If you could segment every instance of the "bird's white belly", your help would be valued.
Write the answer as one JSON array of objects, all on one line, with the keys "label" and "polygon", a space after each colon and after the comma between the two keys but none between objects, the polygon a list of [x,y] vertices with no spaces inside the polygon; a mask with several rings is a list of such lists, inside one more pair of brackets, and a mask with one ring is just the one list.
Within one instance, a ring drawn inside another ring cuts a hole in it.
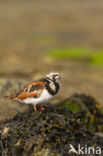
[{"label": "bird's white belly", "polygon": [[48,92],[45,88],[41,95],[37,98],[32,97],[24,99],[25,100],[21,101],[27,104],[31,104],[36,105],[37,104],[49,102],[48,101],[52,98],[54,97],[50,94]]}]

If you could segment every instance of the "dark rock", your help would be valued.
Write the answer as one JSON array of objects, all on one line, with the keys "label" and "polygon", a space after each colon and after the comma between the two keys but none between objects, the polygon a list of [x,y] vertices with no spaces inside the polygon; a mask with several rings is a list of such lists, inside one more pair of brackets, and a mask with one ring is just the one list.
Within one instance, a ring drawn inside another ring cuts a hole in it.
[{"label": "dark rock", "polygon": [[23,112],[28,109],[28,105],[26,105],[15,100],[9,100],[3,97],[5,97],[5,96],[17,93],[21,89],[23,85],[21,81],[20,82],[18,81],[8,81],[4,79],[1,81],[0,79],[0,120],[3,120],[7,118],[9,119],[14,117],[18,112],[19,110],[19,112]]},{"label": "dark rock", "polygon": [[[46,106],[44,111],[39,110],[35,114],[34,110],[29,110],[28,112],[22,113],[17,114],[13,119],[1,121],[0,130],[0,155],[3,156],[21,156],[21,155],[25,156],[29,155],[36,156],[63,156],[76,155],[74,154],[68,154],[70,148],[70,144],[71,144],[77,149],[79,143],[82,147],[86,145],[89,146],[97,147],[98,146],[102,148],[103,144],[103,138],[97,136],[91,133],[84,128],[81,123],[79,119],[76,118],[75,114],[70,111],[66,107],[57,105],[53,106],[49,105],[51,106]],[[102,152],[100,156],[102,156],[103,154]],[[91,156],[93,155],[92,153]]]},{"label": "dark rock", "polygon": [[84,124],[85,127],[89,130],[93,132],[103,132],[103,115],[100,109],[99,110],[99,105],[100,105],[98,101],[95,100],[92,96],[83,94],[75,94],[73,95],[69,98],[65,99],[62,103],[61,101],[61,105],[66,105],[71,111],[75,112],[76,117],[80,119]]}]

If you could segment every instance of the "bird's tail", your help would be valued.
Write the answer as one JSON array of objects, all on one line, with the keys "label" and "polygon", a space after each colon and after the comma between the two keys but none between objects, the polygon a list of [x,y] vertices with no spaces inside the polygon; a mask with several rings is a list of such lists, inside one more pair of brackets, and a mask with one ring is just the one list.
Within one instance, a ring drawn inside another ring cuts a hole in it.
[{"label": "bird's tail", "polygon": [[11,95],[3,97],[6,99],[10,99],[11,100],[16,98],[18,96],[15,94],[13,94]]}]

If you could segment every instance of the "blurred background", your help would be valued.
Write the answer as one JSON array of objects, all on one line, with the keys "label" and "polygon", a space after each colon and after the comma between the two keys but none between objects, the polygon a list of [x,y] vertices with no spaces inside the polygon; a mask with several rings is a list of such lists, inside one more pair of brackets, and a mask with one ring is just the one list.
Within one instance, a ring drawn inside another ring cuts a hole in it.
[{"label": "blurred background", "polygon": [[24,85],[29,82],[39,78],[43,76],[49,72],[54,71],[60,72],[61,75],[65,80],[61,82],[61,90],[51,103],[54,103],[70,96],[74,93],[82,93],[89,94],[95,97],[101,104],[100,108],[103,108],[103,1],[101,0],[48,0],[30,0],[32,1],[24,0],[1,0],[0,3],[0,98],[0,119],[9,118],[13,116],[19,111],[23,111],[29,107],[14,101],[9,101],[4,99],[3,96],[11,94],[16,92]]}]

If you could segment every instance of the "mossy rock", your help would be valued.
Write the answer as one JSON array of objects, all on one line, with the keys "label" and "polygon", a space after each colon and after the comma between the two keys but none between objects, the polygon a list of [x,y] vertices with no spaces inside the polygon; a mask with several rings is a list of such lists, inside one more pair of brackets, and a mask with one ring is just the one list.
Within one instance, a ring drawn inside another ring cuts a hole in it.
[{"label": "mossy rock", "polygon": [[69,109],[74,112],[77,117],[78,118],[83,122],[85,127],[89,130],[93,131],[94,132],[103,132],[103,115],[100,109],[99,108],[99,104],[100,106],[99,102],[98,102],[91,96],[83,94],[75,94],[70,97],[71,98],[65,99],[62,103],[61,101],[61,105],[64,105]]},{"label": "mossy rock", "polygon": [[[97,136],[91,133],[85,129],[82,125],[80,121],[76,116],[75,113],[73,113],[65,107],[63,106],[57,105],[53,106],[51,105],[47,105],[44,111],[38,110],[35,114],[34,110],[30,110],[24,113],[20,113],[16,115],[13,119],[9,120],[5,120],[0,122],[0,155],[3,156],[7,155],[8,156],[29,156],[27,155],[36,156],[48,156],[46,155],[53,156],[63,156],[76,155],[74,154],[68,154],[70,148],[70,144],[72,144],[76,149],[79,143],[82,147],[86,145],[95,147],[97,146],[101,147],[103,144],[103,138]],[[101,156],[103,155],[102,153]]]}]

